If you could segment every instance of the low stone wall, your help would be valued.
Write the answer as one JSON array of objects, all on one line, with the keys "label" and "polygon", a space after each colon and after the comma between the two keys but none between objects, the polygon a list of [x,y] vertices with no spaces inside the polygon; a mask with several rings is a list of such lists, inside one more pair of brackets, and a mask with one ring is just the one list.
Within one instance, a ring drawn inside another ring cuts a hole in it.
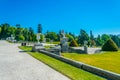
[{"label": "low stone wall", "polygon": [[85,51],[81,49],[74,49],[73,47],[69,47],[69,52],[72,53],[72,52],[79,53],[85,53]]},{"label": "low stone wall", "polygon": [[84,53],[89,54],[101,53],[99,52],[101,52],[101,48],[98,48],[86,47],[86,51],[85,49],[84,51],[85,47],[69,47],[69,52]]},{"label": "low stone wall", "polygon": [[86,64],[76,61],[66,58],[65,58],[61,56],[59,56],[53,53],[46,51],[42,50],[38,51],[47,55],[57,59],[69,64],[75,67],[85,70],[98,75],[106,78],[110,80],[120,80],[120,74],[118,74],[108,71],[102,69],[92,66]]}]

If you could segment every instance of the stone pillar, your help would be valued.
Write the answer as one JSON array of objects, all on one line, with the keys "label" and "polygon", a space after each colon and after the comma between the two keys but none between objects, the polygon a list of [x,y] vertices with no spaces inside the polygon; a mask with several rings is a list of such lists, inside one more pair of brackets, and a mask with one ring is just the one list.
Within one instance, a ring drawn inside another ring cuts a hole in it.
[{"label": "stone pillar", "polygon": [[67,40],[68,40],[65,36],[63,39],[62,37],[61,44],[61,51],[64,52],[68,52],[68,45]]},{"label": "stone pillar", "polygon": [[87,48],[87,46],[84,46],[84,52],[87,53],[88,53]]},{"label": "stone pillar", "polygon": [[84,52],[87,53],[88,53],[87,46],[88,42],[86,41],[84,41]]}]

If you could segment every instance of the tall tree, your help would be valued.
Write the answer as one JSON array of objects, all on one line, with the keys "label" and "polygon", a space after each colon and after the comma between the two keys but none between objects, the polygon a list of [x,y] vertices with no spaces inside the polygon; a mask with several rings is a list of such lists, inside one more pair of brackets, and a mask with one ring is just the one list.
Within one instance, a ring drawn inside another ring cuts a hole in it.
[{"label": "tall tree", "polygon": [[101,39],[103,40],[103,44],[104,43],[111,38],[110,37],[110,36],[106,34],[102,34]]},{"label": "tall tree", "polygon": [[90,39],[93,40],[94,40],[94,36],[91,30],[90,33]]},{"label": "tall tree", "polygon": [[29,35],[28,37],[29,32],[27,28],[23,29],[23,35],[26,41],[28,41],[28,39]]},{"label": "tall tree", "polygon": [[74,34],[70,32],[69,31],[69,35],[71,35],[75,40],[75,34]]},{"label": "tall tree", "polygon": [[22,26],[20,24],[16,24],[16,27],[19,28]]},{"label": "tall tree", "polygon": [[118,36],[114,35],[110,35],[112,40],[116,43],[119,48],[120,46],[120,38]]},{"label": "tall tree", "polygon": [[56,33],[54,32],[49,32],[46,34],[46,38],[51,40],[58,41],[58,37]]},{"label": "tall tree", "polygon": [[17,30],[16,28],[15,35],[16,35],[15,39],[18,41],[19,41],[19,37],[24,34],[23,33],[22,30],[23,32],[23,28],[21,28],[20,24],[16,24]]},{"label": "tall tree", "polygon": [[5,23],[1,25],[1,30],[2,28],[1,34],[1,38],[7,39],[5,38],[9,37],[8,32],[7,34],[8,28],[11,26],[7,23]]},{"label": "tall tree", "polygon": [[99,34],[95,40],[96,42],[96,46],[102,46],[104,43],[104,41],[102,40],[100,35]]},{"label": "tall tree", "polygon": [[42,33],[42,25],[40,24],[38,24],[38,33]]},{"label": "tall tree", "polygon": [[89,37],[85,30],[81,29],[80,32],[79,36],[78,37],[78,42],[80,45],[84,45],[84,41],[88,41],[89,39]]},{"label": "tall tree", "polygon": [[33,27],[29,27],[28,38],[29,41],[33,41],[34,32],[32,28]]},{"label": "tall tree", "polygon": [[90,32],[90,38],[89,42],[91,47],[95,46],[96,44],[95,39],[94,41],[94,36],[92,32],[92,29]]}]

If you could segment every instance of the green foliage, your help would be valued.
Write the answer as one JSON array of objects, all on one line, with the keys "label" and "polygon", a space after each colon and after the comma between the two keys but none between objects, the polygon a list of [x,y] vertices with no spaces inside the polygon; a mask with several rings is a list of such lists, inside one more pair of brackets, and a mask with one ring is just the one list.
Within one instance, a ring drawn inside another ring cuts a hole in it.
[{"label": "green foliage", "polygon": [[34,32],[32,28],[33,27],[29,27],[28,36],[28,41],[34,41],[33,36],[34,36]]},{"label": "green foliage", "polygon": [[100,35],[97,35],[99,36],[95,39],[96,43],[96,46],[102,46],[103,44],[103,40],[102,40]]},{"label": "green foliage", "polygon": [[25,38],[26,41],[28,41],[28,29],[26,28],[24,29],[23,29],[22,33]]},{"label": "green foliage", "polygon": [[90,39],[93,40],[94,40],[94,36],[91,30],[90,33]]},{"label": "green foliage", "polygon": [[76,41],[74,40],[72,40],[69,45],[71,47],[78,47],[78,45]]},{"label": "green foliage", "polygon": [[37,41],[36,36],[36,34],[33,34],[32,39],[33,41]]},{"label": "green foliage", "polygon": [[96,42],[94,40],[90,39],[89,39],[87,43],[88,48],[89,47],[93,47],[96,46]]},{"label": "green foliage", "polygon": [[111,39],[116,43],[119,48],[120,46],[120,38],[119,37],[115,35],[111,35]]},{"label": "green foliage", "polygon": [[1,26],[1,31],[2,29],[0,36],[1,38],[5,38],[10,35],[7,34],[9,33],[6,33],[10,26],[8,23],[3,24]]},{"label": "green foliage", "polygon": [[102,34],[101,37],[99,34],[98,36],[95,40],[96,44],[96,46],[102,46],[105,42],[111,38],[110,36],[106,34]]},{"label": "green foliage", "polygon": [[75,40],[76,35],[75,37],[75,34],[74,34],[70,32],[69,31],[69,35],[71,35]]},{"label": "green foliage", "polygon": [[44,35],[42,33],[40,36],[40,41],[43,41],[44,39]]},{"label": "green foliage", "polygon": [[7,23],[3,23],[5,24],[1,24],[0,27],[0,39],[6,39],[7,37],[11,37],[11,35],[13,35],[17,41],[23,40],[30,41],[36,41],[36,37],[32,28],[30,26],[29,30],[26,28],[22,28],[20,24],[16,24],[16,27],[12,26],[11,26]]},{"label": "green foliage", "polygon": [[38,24],[38,33],[42,33],[42,28],[41,24]]},{"label": "green foliage", "polygon": [[2,30],[2,29],[0,26],[0,34]]},{"label": "green foliage", "polygon": [[108,40],[110,39],[110,36],[106,34],[103,34],[101,37],[102,41],[103,39],[103,44]]},{"label": "green foliage", "polygon": [[20,36],[23,35],[23,28],[22,28],[19,26],[17,26],[17,28],[15,32],[17,42],[18,41],[20,40]]},{"label": "green foliage", "polygon": [[69,42],[70,42],[75,39],[74,38],[72,35],[66,34],[66,38],[67,37]]},{"label": "green foliage", "polygon": [[[110,35],[104,34],[100,36],[99,34],[98,37],[95,38],[91,30],[90,32],[90,36],[88,35],[86,31],[81,29],[80,32],[81,33],[77,36],[76,36],[72,33],[71,32],[67,33],[67,31],[65,35],[68,39],[68,42],[71,42],[72,40],[76,40],[78,44],[82,46],[84,45],[84,41],[88,41],[88,45],[91,46],[89,45],[93,46],[95,45],[98,46],[102,46],[107,40],[111,38],[117,45],[119,48],[120,46],[120,38],[118,36],[114,35]],[[21,27],[21,25],[20,24],[16,24],[16,28],[15,26],[11,26],[7,23],[3,23],[5,24],[1,24],[0,27],[0,39],[5,39],[12,36],[10,35],[13,35],[17,41],[21,40],[28,41],[37,41],[36,39],[36,35],[33,30],[32,27],[29,27],[29,29]],[[56,42],[60,41],[61,37],[63,37],[63,34],[61,32],[64,30],[60,30],[58,33],[54,32],[49,32],[48,30],[45,34],[45,37],[47,42],[50,42],[51,40]],[[38,29],[38,31],[42,33],[42,29],[41,24],[38,24],[39,31]],[[41,37],[40,41],[43,41],[44,39],[43,35],[39,36]],[[22,34],[22,38],[21,36]]]},{"label": "green foliage", "polygon": [[81,28],[80,33],[78,37],[78,43],[82,45],[84,44],[84,41],[88,41],[89,39],[89,37],[85,30],[82,30]]},{"label": "green foliage", "polygon": [[50,42],[50,39],[48,38],[46,38],[46,42]]},{"label": "green foliage", "polygon": [[60,41],[58,39],[58,35],[54,32],[49,32],[46,34],[46,38],[50,38],[48,39],[55,41]]},{"label": "green foliage", "polygon": [[118,51],[118,47],[117,46],[112,39],[110,39],[102,46],[102,50],[105,51]]},{"label": "green foliage", "polygon": [[25,39],[26,38],[22,35],[20,35],[19,37],[19,41],[20,40],[24,41]]}]

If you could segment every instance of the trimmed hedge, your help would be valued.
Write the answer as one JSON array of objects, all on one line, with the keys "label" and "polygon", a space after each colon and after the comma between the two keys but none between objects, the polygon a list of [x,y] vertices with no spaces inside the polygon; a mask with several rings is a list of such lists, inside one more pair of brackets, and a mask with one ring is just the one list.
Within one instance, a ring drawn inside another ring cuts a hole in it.
[{"label": "trimmed hedge", "polygon": [[78,47],[78,45],[76,41],[74,40],[71,41],[69,46],[72,47]]},{"label": "trimmed hedge", "polygon": [[102,47],[102,50],[105,51],[118,51],[118,47],[112,39],[110,39],[107,41],[106,42]]}]

